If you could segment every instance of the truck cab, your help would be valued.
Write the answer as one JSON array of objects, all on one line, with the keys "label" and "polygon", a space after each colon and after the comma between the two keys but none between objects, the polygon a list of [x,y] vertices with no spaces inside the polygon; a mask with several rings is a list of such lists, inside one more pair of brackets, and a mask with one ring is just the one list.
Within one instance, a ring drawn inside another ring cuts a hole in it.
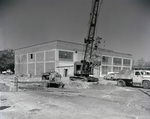
[{"label": "truck cab", "polygon": [[137,84],[135,83],[139,84],[142,84],[143,76],[143,72],[141,71],[136,71],[135,69],[133,79],[133,83]]},{"label": "truck cab", "polygon": [[141,86],[145,88],[150,88],[150,77],[146,77],[145,72],[141,70],[135,70],[134,72],[133,81],[133,85],[137,86],[135,85],[137,85]]}]

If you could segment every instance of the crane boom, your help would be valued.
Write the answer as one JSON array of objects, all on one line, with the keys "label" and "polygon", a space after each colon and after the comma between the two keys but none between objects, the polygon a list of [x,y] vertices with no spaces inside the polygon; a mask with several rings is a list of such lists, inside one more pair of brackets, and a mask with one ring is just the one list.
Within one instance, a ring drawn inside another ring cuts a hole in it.
[{"label": "crane boom", "polygon": [[92,60],[91,62],[92,58],[93,49],[94,39],[96,26],[98,15],[99,8],[99,4],[100,0],[94,0],[92,7],[91,17],[90,18],[90,22],[88,34],[87,38],[84,40],[85,44],[85,49],[84,58],[82,62],[83,62],[82,71],[81,70],[82,74],[89,74],[91,71],[91,69],[90,65],[92,64]]},{"label": "crane boom", "polygon": [[[88,76],[91,74],[93,74],[94,67],[99,66],[101,64],[101,60],[100,56],[101,57],[100,53],[98,53],[98,47],[101,41],[101,38],[97,37],[95,41],[94,39],[95,33],[97,20],[98,16],[98,13],[103,0],[97,0],[93,0],[92,5],[91,13],[90,16],[90,20],[88,32],[87,38],[85,38],[85,46],[84,59],[80,61],[76,61],[74,64],[74,76],[70,76],[70,80],[74,80],[79,79],[95,82],[99,81],[98,80],[98,78],[90,77]],[[99,2],[101,1],[101,3]]]}]

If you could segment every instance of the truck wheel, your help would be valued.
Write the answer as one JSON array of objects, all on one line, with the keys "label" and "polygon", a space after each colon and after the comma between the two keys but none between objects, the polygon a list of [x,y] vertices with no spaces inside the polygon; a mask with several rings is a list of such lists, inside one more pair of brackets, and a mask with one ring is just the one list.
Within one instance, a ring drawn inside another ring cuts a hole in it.
[{"label": "truck wheel", "polygon": [[147,89],[150,88],[150,81],[143,81],[143,88]]},{"label": "truck wheel", "polygon": [[126,85],[125,81],[121,80],[118,80],[117,83],[117,85],[122,87],[126,86]]},{"label": "truck wheel", "polygon": [[111,79],[112,80],[114,80],[112,76]]},{"label": "truck wheel", "polygon": [[75,78],[70,78],[71,81],[75,81]]}]

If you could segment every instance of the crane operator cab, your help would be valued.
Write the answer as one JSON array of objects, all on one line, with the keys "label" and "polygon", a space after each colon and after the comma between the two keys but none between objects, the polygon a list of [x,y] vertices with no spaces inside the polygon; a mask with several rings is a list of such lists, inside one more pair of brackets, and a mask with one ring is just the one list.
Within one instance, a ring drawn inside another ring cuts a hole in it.
[{"label": "crane operator cab", "polygon": [[81,61],[77,62],[75,62],[74,65],[74,75],[77,76],[83,76],[88,77],[89,75],[93,75],[93,71],[90,66],[90,63],[88,62],[84,62],[85,63],[83,68],[83,62],[84,61],[79,62]]},{"label": "crane operator cab", "polygon": [[74,76],[70,76],[70,80],[74,81],[79,80],[90,82],[97,82],[100,80],[98,78],[90,76],[91,75],[93,75],[93,71],[91,67],[90,69],[90,63],[89,62],[85,62],[88,64],[84,64],[85,67],[83,68],[83,62],[81,61],[82,62],[79,61],[77,62],[75,62],[74,65]]}]

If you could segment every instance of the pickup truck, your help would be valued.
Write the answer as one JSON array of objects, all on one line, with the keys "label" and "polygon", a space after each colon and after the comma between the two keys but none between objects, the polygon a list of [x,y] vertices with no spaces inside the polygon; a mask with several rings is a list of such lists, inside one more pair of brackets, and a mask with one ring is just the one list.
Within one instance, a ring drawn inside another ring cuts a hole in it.
[{"label": "pickup truck", "polygon": [[120,86],[127,86],[125,85],[130,86],[140,86],[147,89],[150,88],[150,77],[147,77],[144,72],[145,71],[139,70],[121,70],[118,74],[117,73],[115,78],[117,81],[117,85]]}]

